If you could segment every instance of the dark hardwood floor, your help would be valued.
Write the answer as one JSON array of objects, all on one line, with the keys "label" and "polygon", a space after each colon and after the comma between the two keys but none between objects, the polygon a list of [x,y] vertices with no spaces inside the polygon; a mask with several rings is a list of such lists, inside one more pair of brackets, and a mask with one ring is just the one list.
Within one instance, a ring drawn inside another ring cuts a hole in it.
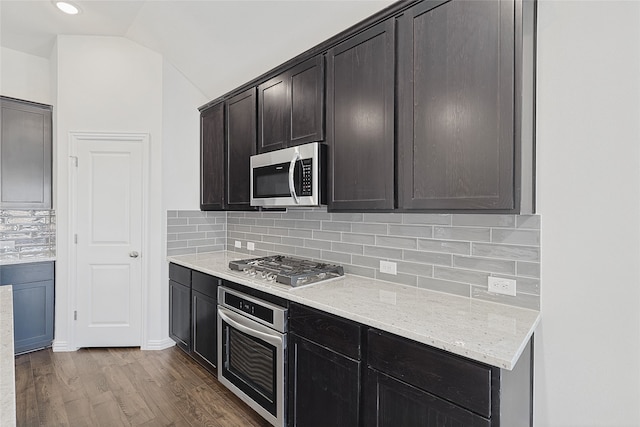
[{"label": "dark hardwood floor", "polygon": [[215,427],[246,426],[269,426],[267,422],[218,382],[216,378],[178,349],[174,347],[160,351],[142,351],[136,348],[82,349],[76,352],[55,353],[48,349],[27,354],[16,357],[16,390],[17,426],[211,426]]}]

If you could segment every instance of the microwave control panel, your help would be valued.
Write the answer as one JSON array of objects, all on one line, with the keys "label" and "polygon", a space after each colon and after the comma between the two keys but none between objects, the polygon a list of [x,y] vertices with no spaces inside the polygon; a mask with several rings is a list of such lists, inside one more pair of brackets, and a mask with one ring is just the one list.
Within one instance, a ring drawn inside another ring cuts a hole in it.
[{"label": "microwave control panel", "polygon": [[302,159],[300,162],[302,170],[301,171],[301,191],[299,196],[312,196],[312,159]]}]

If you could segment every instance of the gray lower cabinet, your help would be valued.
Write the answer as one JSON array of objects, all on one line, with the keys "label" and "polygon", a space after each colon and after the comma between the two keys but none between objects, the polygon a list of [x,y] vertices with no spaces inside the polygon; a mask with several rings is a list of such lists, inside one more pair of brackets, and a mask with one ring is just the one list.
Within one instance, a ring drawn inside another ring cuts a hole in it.
[{"label": "gray lower cabinet", "polygon": [[14,339],[14,349],[15,355],[51,346],[53,340],[54,322],[54,262],[35,263],[0,266],[0,285],[13,285]]},{"label": "gray lower cabinet", "polygon": [[51,106],[3,97],[0,97],[0,209],[51,209],[52,179],[52,110]]},{"label": "gray lower cabinet", "polygon": [[191,349],[191,270],[187,268],[171,263],[169,266],[169,335],[183,351],[189,353]]}]

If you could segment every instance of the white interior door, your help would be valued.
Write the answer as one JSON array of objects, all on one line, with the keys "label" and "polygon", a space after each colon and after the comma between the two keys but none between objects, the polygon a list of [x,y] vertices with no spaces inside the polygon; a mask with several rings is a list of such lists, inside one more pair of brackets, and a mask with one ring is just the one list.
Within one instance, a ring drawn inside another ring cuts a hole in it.
[{"label": "white interior door", "polygon": [[75,225],[76,253],[76,347],[140,346],[142,310],[141,298],[142,278],[141,260],[143,204],[143,142],[138,138],[110,137],[103,135],[94,139],[88,138],[77,139],[75,145],[77,160]]}]

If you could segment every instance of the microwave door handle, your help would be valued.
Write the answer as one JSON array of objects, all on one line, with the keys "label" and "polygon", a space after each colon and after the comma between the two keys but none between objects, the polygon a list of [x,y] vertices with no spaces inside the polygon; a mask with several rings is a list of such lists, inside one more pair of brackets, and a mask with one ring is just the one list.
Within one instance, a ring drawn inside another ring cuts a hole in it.
[{"label": "microwave door handle", "polygon": [[265,333],[264,333],[251,328],[241,323],[245,318],[239,316],[235,317],[234,313],[222,307],[218,307],[218,314],[222,320],[223,320],[232,327],[246,334],[264,341],[272,345],[277,346],[282,345],[282,337]]},{"label": "microwave door handle", "polygon": [[296,151],[290,163],[289,172],[289,183],[290,193],[296,204],[300,204],[299,199],[295,191],[294,177],[294,173],[296,162],[301,158],[300,153]]}]

